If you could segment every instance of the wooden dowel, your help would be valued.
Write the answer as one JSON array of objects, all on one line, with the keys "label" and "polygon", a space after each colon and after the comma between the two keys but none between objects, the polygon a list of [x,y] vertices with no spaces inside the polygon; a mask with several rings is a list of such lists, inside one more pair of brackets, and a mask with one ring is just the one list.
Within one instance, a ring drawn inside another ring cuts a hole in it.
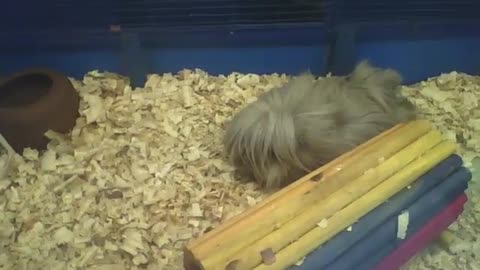
[{"label": "wooden dowel", "polygon": [[[293,242],[312,229],[323,219],[328,218],[378,185],[441,142],[443,137],[439,131],[432,130],[388,159],[382,162],[376,167],[371,169],[345,185],[344,187],[329,195],[323,200],[318,201],[312,204],[305,204],[304,201],[315,201],[309,196],[317,196],[318,193],[316,189],[325,189],[325,185],[339,182],[335,174],[328,182],[313,189],[311,193],[305,195],[301,198],[291,202],[278,211],[288,211],[291,205],[302,205],[303,211],[279,228],[261,239],[247,246],[242,250],[230,256],[223,252],[212,255],[201,262],[205,269],[222,269],[233,261],[237,261],[235,270],[249,270],[262,263],[262,251],[269,250],[276,252]],[[244,246],[240,243],[249,239],[239,239],[236,244]]]},{"label": "wooden dowel", "polygon": [[[312,188],[315,184],[310,181],[310,179],[327,169],[339,166],[349,158],[353,156],[360,156],[361,152],[374,144],[378,144],[380,142],[386,141],[390,135],[402,128],[407,128],[406,124],[402,123],[380,134],[354,149],[342,155],[330,163],[315,170],[289,185],[266,198],[255,206],[229,219],[213,230],[206,233],[199,238],[191,240],[187,246],[191,250],[198,248],[202,245],[207,246],[207,243],[212,244],[214,240],[211,238],[220,238],[222,232],[227,230],[241,220],[265,207],[269,206],[270,204],[277,203],[277,200],[284,198],[287,194],[293,194],[291,190],[298,189],[297,195],[305,192]],[[418,124],[424,126],[418,130],[425,130],[425,134],[430,128],[429,123],[420,119]],[[205,252],[208,248],[204,248]]]},{"label": "wooden dowel", "polygon": [[[379,164],[381,158],[388,158],[427,132],[432,128],[426,120],[418,120],[396,128],[375,141],[371,141],[368,146],[363,145],[358,147],[343,159],[338,159],[315,171],[274,195],[274,198],[249,210],[240,217],[234,218],[236,222],[220,226],[207,235],[186,246],[185,251],[185,265],[197,265],[199,269],[211,270],[216,268],[209,268],[199,262],[221,252],[230,256],[246,246],[237,246],[237,239],[248,239],[243,244],[247,246],[268,234],[303,210],[302,206],[298,204],[293,205],[289,203],[300,197],[304,198],[303,194],[311,192],[316,185],[322,185],[322,189],[317,190],[314,196],[306,196],[313,201],[305,201],[303,205],[310,205],[314,202],[323,199],[340,188],[345,184],[362,174],[366,170]],[[319,172],[323,173],[323,178],[319,183],[317,179],[313,179]],[[286,204],[290,207],[287,211],[279,213],[278,209],[284,209]],[[336,180],[334,182],[324,181],[334,176]],[[275,223],[271,221],[272,217],[279,222]],[[339,167],[344,169],[338,170]]]},{"label": "wooden dowel", "polygon": [[422,175],[453,153],[455,152],[456,146],[453,142],[444,141],[400,171],[337,213],[329,219],[327,227],[316,227],[294,242],[282,250],[275,254],[275,262],[269,265],[263,264],[253,269],[258,270],[283,270],[293,265],[299,260],[333,237],[338,233],[344,230],[357,220],[412,183]]}]

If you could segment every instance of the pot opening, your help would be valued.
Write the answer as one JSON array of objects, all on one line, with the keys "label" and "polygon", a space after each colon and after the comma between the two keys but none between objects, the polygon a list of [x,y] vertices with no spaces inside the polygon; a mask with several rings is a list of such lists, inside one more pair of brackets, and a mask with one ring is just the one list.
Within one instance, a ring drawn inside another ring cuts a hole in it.
[{"label": "pot opening", "polygon": [[49,91],[53,84],[52,79],[47,75],[39,73],[33,73],[31,74],[27,74],[16,78],[12,80],[6,81],[0,85],[0,107],[12,107],[25,106],[34,103],[42,97],[46,95]]}]

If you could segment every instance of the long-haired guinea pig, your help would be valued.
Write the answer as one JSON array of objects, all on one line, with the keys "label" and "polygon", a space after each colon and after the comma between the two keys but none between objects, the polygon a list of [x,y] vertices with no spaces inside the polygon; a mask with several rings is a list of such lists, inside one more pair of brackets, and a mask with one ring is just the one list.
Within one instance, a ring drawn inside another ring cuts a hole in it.
[{"label": "long-haired guinea pig", "polygon": [[261,186],[268,190],[284,187],[311,171],[332,160],[398,123],[413,120],[416,116],[414,106],[397,93],[401,83],[401,77],[395,70],[374,68],[366,60],[355,66],[354,71],[348,76],[343,77],[337,76],[315,80],[314,76],[306,73],[294,78],[282,87],[273,89],[259,96],[258,100],[248,105],[235,115],[227,127],[224,142],[226,154],[237,171],[245,178],[257,181]]}]

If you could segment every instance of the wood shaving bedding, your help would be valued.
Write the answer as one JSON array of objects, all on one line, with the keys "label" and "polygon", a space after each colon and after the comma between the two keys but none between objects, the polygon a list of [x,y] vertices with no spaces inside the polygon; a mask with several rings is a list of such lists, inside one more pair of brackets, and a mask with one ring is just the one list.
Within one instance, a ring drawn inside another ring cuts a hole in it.
[{"label": "wood shaving bedding", "polygon": [[[93,71],[86,74],[82,81],[71,80],[81,97],[80,116],[71,134],[65,135],[47,132],[51,141],[43,154],[29,148],[15,158],[8,179],[1,180],[0,192],[0,269],[84,269],[107,270],[138,269],[182,269],[182,247],[190,239],[262,200],[266,196],[252,183],[242,183],[234,180],[233,168],[226,163],[222,155],[222,140],[225,122],[235,113],[262,93],[287,82],[290,77],[278,74],[262,75],[233,73],[227,76],[212,76],[200,70],[183,70],[177,74],[149,75],[144,88],[132,91],[127,78],[115,74]],[[469,165],[475,163],[475,153],[479,153],[480,143],[474,133],[480,126],[479,96],[480,78],[453,72],[403,89],[404,95],[414,102],[422,113],[450,137],[456,139],[462,146],[461,151]],[[472,235],[463,237],[469,244],[458,252],[479,253],[478,242],[470,237],[478,232],[480,206],[477,204],[468,209],[454,229],[459,235],[466,233]],[[439,258],[461,260],[450,254],[432,255],[427,252],[415,259],[411,269],[420,269],[424,266],[442,265]],[[432,269],[454,269],[450,268],[427,268]]]},{"label": "wood shaving bedding", "polygon": [[215,77],[199,70],[185,70],[177,74],[150,75],[144,89],[131,90],[128,79],[111,73],[88,72],[82,81],[71,80],[81,96],[80,116],[71,134],[65,135],[47,132],[51,141],[43,154],[27,148],[22,156],[17,155],[8,182],[0,192],[0,249],[0,269],[100,269],[104,270],[133,269],[182,269],[181,250],[186,241],[260,201],[264,196],[253,183],[244,184],[234,180],[232,168],[222,158],[222,140],[225,121],[246,104],[255,100],[260,93],[287,82],[288,76],[275,74],[267,76],[235,74]]},{"label": "wood shaving bedding", "polygon": [[480,269],[480,237],[480,194],[479,190],[480,182],[480,76],[473,76],[456,72],[449,72],[411,86],[404,86],[401,93],[414,103],[423,117],[430,120],[434,125],[448,137],[458,143],[459,147],[458,151],[464,160],[465,164],[472,172],[472,180],[467,191],[469,200],[460,219],[449,227],[454,237],[447,250],[440,245],[431,245],[405,265],[402,269],[417,270],[448,270],[452,269],[467,270]]}]

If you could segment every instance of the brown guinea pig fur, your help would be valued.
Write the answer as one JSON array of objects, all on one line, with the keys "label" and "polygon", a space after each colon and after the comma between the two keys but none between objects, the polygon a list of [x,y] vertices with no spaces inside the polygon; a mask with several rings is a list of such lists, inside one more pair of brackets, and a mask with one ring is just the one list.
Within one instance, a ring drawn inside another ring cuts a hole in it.
[{"label": "brown guinea pig fur", "polygon": [[258,100],[248,105],[236,114],[228,124],[224,139],[225,153],[240,175],[248,179],[254,180],[262,187],[268,190],[281,188],[291,183],[311,171],[329,162],[398,123],[410,121],[416,118],[415,107],[400,95],[401,76],[395,70],[372,67],[366,60],[357,65],[352,73],[346,77],[335,76],[316,80],[312,74],[304,74],[293,78],[282,87],[273,89],[259,96]]}]

